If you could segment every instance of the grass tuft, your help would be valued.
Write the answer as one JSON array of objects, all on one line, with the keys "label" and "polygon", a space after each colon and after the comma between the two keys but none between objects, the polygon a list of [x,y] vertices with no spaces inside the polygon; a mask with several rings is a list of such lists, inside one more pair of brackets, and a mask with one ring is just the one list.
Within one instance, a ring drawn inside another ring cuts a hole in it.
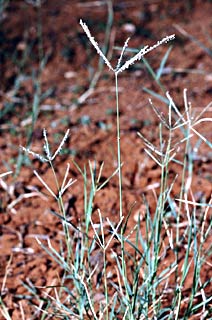
[{"label": "grass tuft", "polygon": [[[167,103],[167,110],[165,115],[150,100],[150,106],[159,119],[158,134],[159,142],[156,146],[140,132],[138,133],[146,153],[160,170],[159,192],[154,192],[155,208],[143,195],[144,220],[139,213],[137,221],[132,228],[128,225],[133,208],[124,213],[122,199],[122,172],[119,101],[118,75],[158,46],[174,39],[174,35],[168,36],[150,47],[146,46],[122,65],[122,58],[127,47],[129,39],[125,42],[115,70],[92,36],[86,24],[80,19],[81,25],[91,43],[110,70],[114,73],[116,93],[117,157],[117,169],[101,184],[101,178],[104,168],[104,162],[99,168],[90,162],[82,168],[73,162],[83,179],[84,187],[84,215],[79,226],[75,226],[66,215],[64,200],[65,191],[72,187],[75,180],[69,178],[70,164],[65,168],[62,183],[59,182],[54,163],[65,144],[70,133],[68,129],[56,150],[53,154],[50,147],[46,130],[43,131],[45,156],[34,152],[29,148],[21,147],[25,153],[49,164],[55,184],[55,191],[45,182],[37,170],[33,172],[57,204],[58,212],[51,210],[52,214],[61,220],[65,242],[59,249],[55,249],[50,239],[44,240],[36,239],[41,248],[50,256],[63,272],[57,282],[47,287],[35,287],[30,280],[24,284],[30,294],[30,301],[36,298],[35,315],[43,319],[53,318],[72,319],[91,319],[100,320],[125,319],[129,320],[138,319],[189,319],[194,315],[198,315],[200,319],[208,319],[211,315],[211,297],[207,291],[212,279],[202,282],[202,269],[209,264],[212,248],[209,243],[212,223],[208,223],[209,210],[212,206],[212,200],[207,201],[196,200],[193,191],[193,172],[194,156],[198,151],[193,139],[206,143],[211,149],[211,143],[198,129],[198,125],[212,120],[203,116],[210,106],[206,106],[199,115],[194,116],[191,105],[188,100],[186,88],[183,94],[184,110],[177,106],[168,92],[164,98]],[[94,218],[94,207],[96,194],[118,173],[119,210],[116,222],[104,216],[100,208],[97,209],[98,219]],[[5,319],[10,319],[8,309],[0,299],[1,312]],[[159,81],[162,70],[171,49],[165,55],[155,79]],[[173,164],[179,167],[179,175],[171,179],[170,174]],[[175,183],[180,181],[181,188],[177,197],[173,191]],[[188,277],[192,276],[193,283],[187,291]]]}]

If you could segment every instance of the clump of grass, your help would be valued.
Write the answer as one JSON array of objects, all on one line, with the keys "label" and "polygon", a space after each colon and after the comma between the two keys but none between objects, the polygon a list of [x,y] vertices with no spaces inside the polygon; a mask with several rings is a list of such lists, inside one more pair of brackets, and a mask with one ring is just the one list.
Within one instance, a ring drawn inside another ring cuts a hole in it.
[{"label": "clump of grass", "polygon": [[[35,170],[34,173],[49,193],[57,202],[59,212],[51,212],[62,220],[64,229],[66,250],[55,251],[49,239],[46,246],[38,239],[39,244],[56,262],[64,272],[58,286],[54,284],[49,288],[43,288],[43,296],[37,294],[36,288],[31,284],[25,285],[39,301],[39,306],[35,306],[37,316],[42,315],[42,319],[50,317],[68,319],[130,319],[189,319],[193,314],[198,315],[202,319],[209,319],[212,312],[211,307],[211,297],[207,295],[206,290],[212,280],[202,281],[201,268],[208,263],[212,248],[204,245],[209,240],[212,224],[206,222],[212,202],[197,202],[192,192],[193,165],[194,153],[199,151],[197,147],[193,147],[192,141],[194,134],[211,148],[211,143],[196,129],[198,125],[212,119],[201,117],[210,105],[203,109],[202,113],[195,118],[190,105],[187,100],[186,89],[184,93],[184,111],[179,110],[168,92],[165,98],[168,102],[167,117],[163,114],[150,102],[152,108],[160,120],[159,129],[159,145],[153,145],[142,133],[138,133],[145,147],[145,151],[154,161],[161,171],[160,190],[155,196],[156,207],[154,212],[144,196],[145,216],[143,222],[138,216],[138,222],[129,231],[128,222],[133,209],[125,213],[122,206],[122,167],[120,145],[120,129],[118,75],[157,46],[174,38],[174,36],[167,37],[153,46],[144,48],[132,58],[122,65],[122,59],[129,40],[125,43],[116,67],[112,67],[110,63],[97,44],[86,25],[81,20],[80,23],[92,44],[109,68],[115,74],[116,94],[117,133],[117,168],[106,181],[100,183],[104,164],[97,170],[96,164],[89,163],[89,172],[86,167],[82,168],[75,164],[83,178],[84,186],[84,220],[80,227],[72,224],[66,217],[63,196],[66,189],[73,186],[74,180],[68,179],[69,165],[65,171],[63,182],[60,186],[53,163],[61,150],[68,136],[68,130],[55,153],[51,153],[46,131],[44,129],[44,144],[45,156],[35,153],[30,149],[23,148],[25,152],[49,164],[52,171],[57,189],[56,194]],[[119,219],[116,223],[107,218],[98,210],[98,223],[94,223],[93,215],[93,208],[96,194],[104,185],[118,173],[119,182]],[[170,180],[169,173],[173,162],[179,166],[180,176]],[[181,188],[178,200],[173,194],[173,186],[179,177],[181,181]],[[193,277],[193,283],[188,296],[184,288],[188,275]],[[2,303],[4,315],[9,319],[6,307]],[[145,232],[141,232],[141,223],[145,225]],[[113,263],[113,269],[109,265],[109,261]],[[179,137],[177,142],[175,137]]]},{"label": "clump of grass", "polygon": [[[86,168],[82,169],[76,165],[84,180],[84,206],[85,220],[80,229],[74,225],[74,231],[77,235],[77,243],[71,235],[69,227],[73,228],[65,216],[55,213],[59,217],[66,227],[65,235],[69,234],[66,239],[68,257],[64,260],[64,253],[56,251],[48,240],[47,247],[39,241],[42,247],[58,264],[65,271],[59,287],[54,285],[54,294],[44,290],[45,299],[49,300],[48,309],[41,308],[44,315],[68,318],[73,317],[77,319],[172,319],[188,319],[193,315],[199,314],[202,319],[207,319],[211,313],[210,304],[211,298],[205,291],[211,282],[210,278],[203,284],[201,271],[202,267],[208,263],[212,248],[204,245],[208,241],[211,230],[211,223],[207,224],[207,219],[212,202],[196,202],[192,194],[192,178],[193,154],[198,151],[192,145],[193,134],[197,134],[202,141],[209,143],[204,136],[195,129],[196,125],[211,119],[192,115],[192,109],[188,102],[185,89],[184,94],[184,101],[185,111],[180,111],[168,92],[166,97],[169,101],[167,117],[156,108],[150,100],[151,105],[160,120],[159,129],[159,145],[154,145],[144,137],[142,133],[138,133],[146,147],[145,151],[161,169],[160,191],[156,198],[156,209],[152,213],[150,206],[144,198],[146,209],[144,222],[139,220],[132,230],[128,231],[127,224],[131,211],[127,217],[121,216],[116,224],[103,216],[100,209],[98,209],[99,222],[94,224],[92,216],[94,202],[96,193],[118,172],[119,167],[104,184],[100,184],[100,179],[103,169],[103,163],[98,172],[96,166],[89,163],[90,180]],[[51,154],[46,132],[44,132],[46,158],[29,150],[27,152],[50,164],[53,171],[53,162],[64,144],[69,132],[65,136],[55,153]],[[179,199],[174,198],[172,194],[173,187],[177,177],[170,181],[169,172],[172,162],[177,163],[181,172],[181,190]],[[66,177],[56,195],[41,178],[37,172],[34,173],[58,203],[58,208],[63,208],[63,190],[73,184],[72,179],[66,184]],[[193,283],[189,296],[183,292],[188,276],[193,276]],[[108,263],[111,258],[114,263],[113,278],[116,274],[117,280],[113,280]],[[141,232],[141,223],[145,223],[145,233]],[[114,243],[119,243],[120,249],[114,249]],[[211,106],[209,105],[203,109],[202,115]],[[166,263],[167,255],[172,257]],[[176,142],[175,136],[181,137]],[[181,264],[182,254],[184,258]],[[180,154],[184,155],[181,160]]]}]

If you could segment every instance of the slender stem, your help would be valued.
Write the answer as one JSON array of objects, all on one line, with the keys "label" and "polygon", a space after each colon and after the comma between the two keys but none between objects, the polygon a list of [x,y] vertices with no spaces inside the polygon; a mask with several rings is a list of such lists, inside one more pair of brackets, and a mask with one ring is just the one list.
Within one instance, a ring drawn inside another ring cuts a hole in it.
[{"label": "slender stem", "polygon": [[[51,168],[53,173],[56,185],[58,194],[57,197],[57,201],[60,212],[60,213],[65,219],[66,221],[66,214],[62,197],[59,192],[60,190],[60,188],[57,177],[54,167],[51,161],[49,161],[50,165]],[[68,253],[67,260],[68,263],[71,255],[70,236],[68,227],[66,223],[63,223],[63,225],[65,236]]]},{"label": "slender stem", "polygon": [[115,73],[115,79],[116,97],[116,106],[117,124],[117,155],[118,165],[119,183],[119,207],[120,217],[121,219],[123,214],[122,205],[122,179],[121,160],[121,155],[120,136],[120,128],[119,109],[119,101],[118,82],[118,75],[119,74]]},{"label": "slender stem", "polygon": [[[118,163],[119,183],[119,205],[120,219],[124,218],[123,217],[122,195],[122,175],[121,162],[121,158],[120,129],[120,122],[119,105],[119,101],[118,80],[118,74],[119,73],[115,72],[115,78],[116,98],[116,105],[117,125],[117,159]],[[122,275],[126,292],[128,302],[129,301],[131,300],[128,293],[127,274],[126,270],[125,255],[125,250],[124,233],[123,226],[122,226],[120,231],[121,245],[121,257],[122,271]],[[129,311],[130,315],[131,313],[131,309],[129,305],[130,310]]]},{"label": "slender stem", "polygon": [[106,268],[107,262],[106,257],[106,253],[105,244],[104,246],[103,253],[104,267],[103,265],[104,275],[104,282],[105,292],[106,308],[106,319],[108,320],[109,318],[109,312],[108,308],[109,304],[108,287],[107,278],[107,273]]}]

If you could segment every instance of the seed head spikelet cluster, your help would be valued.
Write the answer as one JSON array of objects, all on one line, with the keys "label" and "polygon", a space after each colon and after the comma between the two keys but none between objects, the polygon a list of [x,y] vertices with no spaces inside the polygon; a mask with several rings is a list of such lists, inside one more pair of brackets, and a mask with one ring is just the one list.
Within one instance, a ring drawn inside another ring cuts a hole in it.
[{"label": "seed head spikelet cluster", "polygon": [[43,129],[43,133],[44,141],[45,141],[44,148],[47,158],[47,159],[51,159],[51,154],[50,150],[47,136],[47,132],[46,129]]},{"label": "seed head spikelet cluster", "polygon": [[44,147],[47,157],[47,158],[49,161],[53,161],[60,152],[61,151],[63,146],[69,135],[70,130],[68,129],[65,134],[59,146],[53,155],[52,157],[49,147],[49,143],[47,137],[47,133],[45,129],[43,130],[44,140],[45,142]]},{"label": "seed head spikelet cluster", "polygon": [[174,33],[173,35],[167,36],[161,40],[157,42],[157,43],[150,47],[148,45],[143,48],[133,57],[127,61],[125,63],[122,67],[118,69],[117,73],[119,73],[127,69],[137,61],[141,60],[142,57],[148,53],[164,43],[166,43],[174,39],[175,37]]},{"label": "seed head spikelet cluster", "polygon": [[3,177],[13,173],[12,171],[10,171],[0,174],[0,179],[3,178]]},{"label": "seed head spikelet cluster", "polygon": [[167,36],[161,40],[160,39],[157,43],[150,47],[148,45],[141,49],[135,56],[128,60],[121,66],[121,63],[124,52],[128,46],[129,38],[126,40],[124,45],[119,59],[117,65],[118,66],[114,69],[109,61],[100,48],[98,44],[92,36],[86,24],[81,20],[80,19],[80,24],[87,36],[99,55],[100,55],[110,70],[117,74],[123,71],[133,64],[137,61],[139,61],[144,55],[153,50],[159,46],[164,43],[166,43],[174,39],[175,35],[173,34],[169,36]]},{"label": "seed head spikelet cluster", "polygon": [[92,36],[86,24],[80,19],[80,24],[87,36],[90,41],[96,50],[98,54],[102,57],[104,61],[110,70],[114,71],[110,63],[103,53],[100,49],[98,44]]},{"label": "seed head spikelet cluster", "polygon": [[116,65],[116,70],[117,72],[120,68],[123,56],[125,51],[128,46],[128,43],[130,39],[129,37],[125,42],[124,46],[123,46],[121,54],[119,59],[118,60],[117,67]]},{"label": "seed head spikelet cluster", "polygon": [[38,159],[42,162],[48,162],[49,160],[39,154],[34,152],[28,148],[26,148],[22,146],[20,146],[23,151],[28,154],[32,155],[33,157]]},{"label": "seed head spikelet cluster", "polygon": [[43,156],[37,153],[36,153],[28,148],[21,146],[22,150],[27,153],[30,154],[34,157],[39,159],[40,161],[45,162],[49,162],[53,161],[60,152],[61,151],[63,146],[69,135],[70,130],[68,129],[65,134],[60,144],[55,152],[52,157],[51,152],[49,146],[48,138],[47,137],[47,133],[46,129],[43,129],[43,134],[45,143],[44,144],[44,148],[46,155],[46,157]]},{"label": "seed head spikelet cluster", "polygon": [[52,158],[52,161],[61,151],[63,146],[69,135],[70,130],[68,129],[65,134],[59,146],[54,154]]},{"label": "seed head spikelet cluster", "polygon": [[[46,157],[44,157],[39,154],[34,152],[28,148],[22,147],[21,146],[22,150],[29,154],[30,154],[34,157],[38,158],[40,161],[45,162],[49,162],[52,168],[52,162],[60,152],[61,151],[63,146],[69,135],[70,130],[68,129],[65,134],[62,140],[52,157],[51,153],[46,129],[43,130],[44,144],[44,148],[46,155]],[[68,179],[68,177],[70,166],[71,165],[67,164],[67,168],[64,176],[63,181],[61,186],[58,185],[58,194],[55,194],[54,192],[42,178],[36,170],[33,171],[36,176],[43,185],[56,200],[58,201],[59,197],[60,199],[64,193],[76,180],[70,179]]]}]

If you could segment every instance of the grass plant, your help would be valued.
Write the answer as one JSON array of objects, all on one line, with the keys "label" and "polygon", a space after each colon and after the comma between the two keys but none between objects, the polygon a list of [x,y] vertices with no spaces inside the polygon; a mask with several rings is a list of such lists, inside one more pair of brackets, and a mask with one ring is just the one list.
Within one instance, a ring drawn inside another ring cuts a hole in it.
[{"label": "grass plant", "polygon": [[[55,152],[51,152],[46,131],[44,130],[44,146],[45,156],[34,152],[28,148],[22,148],[28,154],[50,165],[56,187],[56,192],[52,190],[37,171],[33,171],[49,195],[57,202],[58,212],[50,211],[62,221],[65,240],[65,248],[62,244],[60,250],[56,250],[49,239],[46,244],[37,239],[40,245],[64,272],[59,283],[43,288],[41,295],[37,293],[37,288],[30,282],[25,285],[30,293],[29,301],[36,297],[37,301],[35,316],[44,319],[88,319],[103,320],[123,319],[128,320],[161,319],[189,319],[194,315],[199,315],[199,319],[210,319],[212,312],[211,302],[212,297],[207,294],[207,289],[212,280],[203,283],[201,279],[201,268],[208,263],[211,256],[212,246],[204,246],[209,240],[212,224],[207,222],[212,201],[197,202],[192,192],[192,186],[194,154],[198,152],[197,144],[193,146],[194,136],[211,148],[211,144],[197,128],[199,124],[212,120],[203,116],[210,106],[205,107],[200,115],[195,117],[184,90],[184,110],[179,109],[168,92],[164,98],[168,102],[167,115],[162,114],[150,100],[150,105],[159,119],[158,133],[159,137],[159,145],[155,145],[140,132],[138,134],[147,154],[161,170],[159,192],[155,194],[155,208],[143,197],[145,208],[144,220],[139,216],[138,221],[133,228],[129,229],[128,222],[133,209],[128,212],[123,212],[122,189],[122,171],[118,75],[158,46],[173,39],[173,35],[167,37],[150,47],[145,47],[122,65],[122,59],[128,44],[129,38],[124,44],[116,68],[112,67],[109,61],[92,36],[86,24],[79,21],[91,43],[110,70],[114,73],[116,90],[117,140],[117,169],[101,184],[101,180],[104,164],[97,170],[96,164],[89,163],[89,171],[86,166],[82,169],[76,162],[75,165],[83,178],[84,188],[84,219],[80,226],[76,226],[67,218],[64,203],[64,193],[75,181],[68,178],[70,165],[66,168],[62,184],[59,183],[54,163],[64,145],[69,134],[68,130]],[[94,222],[93,213],[96,193],[118,174],[119,185],[119,218],[117,223],[105,217],[100,208],[97,210],[99,223]],[[178,165],[180,174],[171,181],[169,172],[173,163]],[[173,187],[177,179],[181,179],[181,188],[178,198],[173,193]],[[193,284],[188,293],[184,290],[188,275],[193,275]],[[6,306],[1,300],[1,313],[6,319],[10,319]],[[109,265],[109,261],[113,262],[112,271]],[[146,225],[142,233],[141,224]],[[156,78],[160,78],[160,70]]]}]

